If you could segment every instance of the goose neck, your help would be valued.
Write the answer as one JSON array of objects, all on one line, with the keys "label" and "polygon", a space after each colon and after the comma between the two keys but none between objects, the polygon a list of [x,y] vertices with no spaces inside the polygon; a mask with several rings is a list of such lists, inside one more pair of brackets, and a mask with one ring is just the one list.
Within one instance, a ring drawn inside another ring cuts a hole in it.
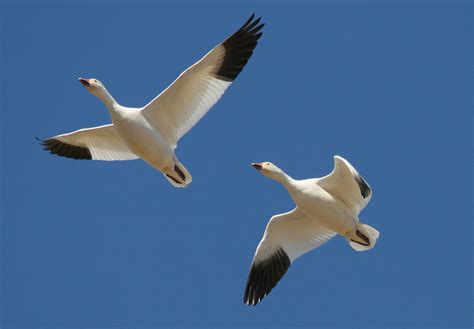
[{"label": "goose neck", "polygon": [[118,104],[116,101],[108,91],[108,90],[104,88],[104,89],[97,93],[97,96],[112,113],[118,105]]},{"label": "goose neck", "polygon": [[276,175],[274,179],[280,183],[288,190],[292,190],[295,182],[293,178],[292,178],[284,172],[282,171],[277,175]]}]

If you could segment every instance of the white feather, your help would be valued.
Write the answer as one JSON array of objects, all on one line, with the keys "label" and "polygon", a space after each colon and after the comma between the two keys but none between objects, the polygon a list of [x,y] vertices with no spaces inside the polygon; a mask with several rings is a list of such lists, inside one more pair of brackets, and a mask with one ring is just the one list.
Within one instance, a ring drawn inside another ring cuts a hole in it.
[{"label": "white feather", "polygon": [[106,161],[123,160],[129,160],[138,159],[138,156],[131,152],[117,132],[113,125],[110,124],[97,127],[81,129],[70,133],[55,136],[51,138],[58,140],[66,144],[85,148],[89,149],[93,160],[102,160]]}]

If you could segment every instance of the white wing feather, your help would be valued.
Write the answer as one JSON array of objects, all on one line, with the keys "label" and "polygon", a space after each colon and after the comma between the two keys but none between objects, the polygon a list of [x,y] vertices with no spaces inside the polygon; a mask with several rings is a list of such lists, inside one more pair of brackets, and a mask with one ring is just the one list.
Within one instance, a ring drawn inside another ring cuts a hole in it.
[{"label": "white wing feather", "polygon": [[131,160],[140,158],[130,151],[117,132],[114,125],[110,124],[97,127],[81,129],[70,133],[58,135],[47,139],[41,142],[45,149],[54,154],[61,156],[78,159],[101,160],[107,161],[122,160]]},{"label": "white wing feather", "polygon": [[358,215],[365,207],[369,202],[372,196],[372,192],[370,187],[366,181],[362,178],[354,167],[345,159],[339,156],[334,156],[334,163],[335,165],[333,171],[327,176],[317,179],[317,184],[332,194],[336,196]]},{"label": "white wing feather", "polygon": [[257,25],[261,19],[253,20],[253,14],[248,21],[236,32],[209,52],[201,59],[182,73],[171,85],[149,103],[142,108],[142,114],[162,135],[168,143],[170,147],[175,148],[179,139],[191,129],[211,108],[220,98],[245,66],[253,51],[262,33],[258,33],[264,24]]},{"label": "white wing feather", "polygon": [[297,208],[292,211],[284,214],[273,216],[268,224],[263,237],[257,248],[249,274],[244,295],[244,303],[251,305],[255,305],[261,301],[276,285],[282,278],[293,261],[302,255],[315,248],[323,244],[337,234],[319,225],[315,219],[309,218],[302,214]]},{"label": "white wing feather", "polygon": [[211,63],[207,67],[204,63],[205,58],[184,72],[164,91],[156,98],[142,109],[142,114],[153,126],[157,128],[168,143],[173,149],[176,148],[177,141],[193,127],[210,109],[219,99],[223,94],[231,82],[219,80],[207,73],[215,66]]},{"label": "white wing feather", "polygon": [[255,258],[257,260],[265,259],[270,255],[279,247],[283,248],[292,262],[299,257],[308,252],[320,246],[336,235],[336,233],[319,225],[315,219],[309,218],[295,208],[293,211],[284,214],[273,216],[267,226],[263,237],[256,251]]}]

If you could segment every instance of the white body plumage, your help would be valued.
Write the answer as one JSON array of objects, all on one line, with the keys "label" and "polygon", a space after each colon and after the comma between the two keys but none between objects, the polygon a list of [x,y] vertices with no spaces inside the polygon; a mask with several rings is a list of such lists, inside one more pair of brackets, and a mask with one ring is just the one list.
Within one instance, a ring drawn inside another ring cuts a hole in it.
[{"label": "white body plumage", "polygon": [[193,177],[177,158],[175,151],[179,139],[189,131],[216,103],[239,74],[250,58],[262,33],[263,24],[252,15],[243,26],[228,38],[208,52],[205,56],[183,72],[179,76],[172,84],[150,102],[142,108],[129,108],[119,105],[99,80],[79,78],[82,84],[105,104],[111,114],[112,124],[91,128],[82,129],[74,132],[55,136],[42,141],[44,148],[54,154],[75,159],[102,160],[130,160],[140,158],[163,173],[169,182],[176,187],[185,187],[191,183]]},{"label": "white body plumage", "polygon": [[352,248],[358,251],[367,250],[373,248],[379,236],[379,232],[370,226],[360,223],[358,216],[360,212],[369,202],[372,194],[371,188],[348,161],[338,156],[334,156],[335,166],[333,171],[326,177],[301,180],[296,180],[292,178],[272,163],[268,162],[251,164],[264,175],[281,183],[287,190],[296,205],[295,209],[286,213],[273,216],[268,223],[262,238],[256,250],[249,275],[244,296],[244,303],[251,305],[256,305],[268,294],[283,276],[294,260],[313,249],[317,248],[338,234],[346,238]]}]

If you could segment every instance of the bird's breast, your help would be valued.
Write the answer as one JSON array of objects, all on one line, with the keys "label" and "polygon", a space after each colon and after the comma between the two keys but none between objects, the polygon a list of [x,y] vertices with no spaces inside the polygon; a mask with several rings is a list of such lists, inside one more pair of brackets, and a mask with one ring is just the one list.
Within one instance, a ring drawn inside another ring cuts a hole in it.
[{"label": "bird's breast", "polygon": [[323,189],[316,187],[317,188],[302,190],[299,195],[295,197],[295,202],[297,205],[307,216],[316,220],[322,225],[340,234],[343,234],[349,230],[354,226],[354,218],[352,214],[342,202]]},{"label": "bird's breast", "polygon": [[131,151],[158,169],[162,170],[173,162],[173,155],[174,153],[170,148],[161,134],[155,129],[140,115],[129,115],[113,120],[114,124],[117,128],[120,135]]}]

